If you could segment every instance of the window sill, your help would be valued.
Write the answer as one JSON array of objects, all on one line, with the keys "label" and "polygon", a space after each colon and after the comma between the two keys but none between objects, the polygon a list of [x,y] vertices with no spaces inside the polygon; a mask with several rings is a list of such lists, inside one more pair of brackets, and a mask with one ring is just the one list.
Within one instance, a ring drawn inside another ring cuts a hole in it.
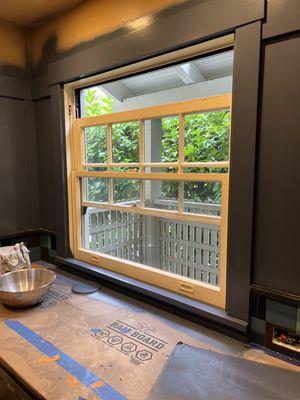
[{"label": "window sill", "polygon": [[71,258],[65,258],[56,256],[55,259],[56,264],[74,273],[81,273],[92,276],[99,279],[108,286],[112,285],[114,290],[126,291],[126,294],[136,297],[138,296],[140,300],[145,300],[149,303],[149,301],[157,307],[166,309],[170,312],[182,317],[204,325],[210,328],[240,339],[244,339],[247,333],[248,323],[228,315],[225,311],[214,306],[209,305],[172,292],[134,279],[100,267],[96,266]]}]

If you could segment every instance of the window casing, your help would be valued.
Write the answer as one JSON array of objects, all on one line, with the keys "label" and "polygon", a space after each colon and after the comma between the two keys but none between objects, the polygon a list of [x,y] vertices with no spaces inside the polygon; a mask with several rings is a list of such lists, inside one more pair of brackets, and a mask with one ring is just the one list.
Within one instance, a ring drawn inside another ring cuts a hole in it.
[{"label": "window casing", "polygon": [[[65,99],[66,156],[67,164],[70,248],[75,258],[187,296],[225,309],[226,285],[227,229],[229,165],[229,141],[226,143],[228,154],[213,162],[200,158],[203,162],[197,162],[197,158],[191,162],[185,156],[185,117],[195,113],[219,110],[231,110],[231,86],[227,80],[225,92],[223,83],[219,86],[214,85],[213,93],[199,93],[199,99],[186,101],[170,100],[168,104],[140,109],[131,111],[117,112],[113,114],[94,117],[78,118],[75,90],[130,77],[150,70],[193,60],[197,57],[204,57],[232,50],[234,43],[234,34],[222,37],[103,73],[97,76],[89,77],[64,85]],[[109,246],[116,239],[135,238],[134,249],[141,247],[140,229],[134,229],[142,219],[160,221],[160,229],[163,234],[156,238],[160,244],[162,260],[159,268],[153,263],[145,262],[140,258],[139,250],[130,255],[127,248],[112,249],[108,254],[99,253],[98,246],[108,245],[106,228],[110,229]],[[178,117],[178,152],[161,165],[162,159],[147,155],[147,125],[151,119]],[[137,121],[139,130],[138,145],[138,159],[131,163],[114,162],[112,134],[112,125],[128,121]],[[185,195],[186,187],[197,184],[219,186],[222,204],[197,204]],[[101,126],[105,132],[106,142],[100,157],[86,157],[84,128]],[[119,195],[117,182],[126,182],[140,182],[140,194],[137,202],[135,190],[131,191],[132,204],[121,202],[123,196]],[[158,187],[161,181],[161,188],[170,186],[178,188],[177,198],[157,198],[154,203],[149,202],[149,187]],[[104,180],[108,183],[105,190],[93,196],[88,195],[85,181],[89,179]],[[94,235],[92,231],[95,216],[101,232]],[[202,272],[207,266],[214,269],[218,276],[207,271]],[[91,240],[98,251],[90,250]],[[220,93],[229,93],[221,96],[209,97]],[[174,237],[178,251],[174,253]],[[193,279],[189,278],[191,270],[194,274]],[[119,227],[125,224],[127,230]],[[174,268],[174,256],[177,262]],[[87,225],[87,215],[90,220]]]}]

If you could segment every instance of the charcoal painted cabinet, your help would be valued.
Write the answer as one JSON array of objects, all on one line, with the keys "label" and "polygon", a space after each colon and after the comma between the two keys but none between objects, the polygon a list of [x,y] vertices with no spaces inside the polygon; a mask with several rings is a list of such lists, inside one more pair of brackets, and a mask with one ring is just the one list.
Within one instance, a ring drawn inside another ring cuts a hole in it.
[{"label": "charcoal painted cabinet", "polygon": [[262,88],[261,118],[258,141],[256,203],[255,210],[256,214],[254,236],[254,261],[253,280],[255,284],[293,294],[300,295],[300,159],[300,35],[294,35],[282,40],[272,41],[264,47],[264,64]]}]

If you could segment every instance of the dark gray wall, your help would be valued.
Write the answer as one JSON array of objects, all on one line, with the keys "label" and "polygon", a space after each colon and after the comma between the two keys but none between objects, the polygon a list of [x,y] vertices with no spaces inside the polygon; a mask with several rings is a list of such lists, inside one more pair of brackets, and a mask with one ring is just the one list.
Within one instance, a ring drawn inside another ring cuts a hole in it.
[{"label": "dark gray wall", "polygon": [[45,97],[34,102],[35,112],[36,136],[38,153],[37,151],[38,171],[39,192],[40,212],[40,224],[42,228],[51,231],[56,232],[56,224],[54,204],[55,200],[54,173],[52,136],[51,127],[51,97]]},{"label": "dark gray wall", "polygon": [[34,124],[34,111],[32,102],[25,100],[0,96],[0,182],[1,186],[0,193],[0,236],[12,234],[27,230],[35,229],[40,226],[39,217],[39,210],[37,172],[37,159]]},{"label": "dark gray wall", "polygon": [[261,126],[259,136],[256,214],[256,227],[254,233],[255,242],[254,253],[254,283],[270,288],[300,295],[300,272],[299,261],[300,227],[299,209],[300,205],[300,122],[299,114],[300,110],[300,36],[265,45],[262,99]]},{"label": "dark gray wall", "polygon": [[0,68],[0,187],[0,237],[4,237],[38,229],[40,225],[37,154],[35,130],[35,112],[31,94],[31,84],[29,68],[22,69],[14,66],[1,63]]}]

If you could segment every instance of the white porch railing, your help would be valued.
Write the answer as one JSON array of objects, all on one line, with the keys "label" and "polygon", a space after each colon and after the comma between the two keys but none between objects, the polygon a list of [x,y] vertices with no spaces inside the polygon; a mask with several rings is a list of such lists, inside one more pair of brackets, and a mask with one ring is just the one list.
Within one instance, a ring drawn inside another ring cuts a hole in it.
[{"label": "white porch railing", "polygon": [[[145,264],[159,269],[214,285],[219,286],[220,240],[220,226],[170,220],[117,211],[89,208],[84,219],[85,232],[84,237],[85,247],[89,249],[121,258]],[[185,212],[210,215],[220,215],[222,205],[203,203],[184,202]],[[172,209],[176,207],[176,202],[168,200],[158,200],[154,202],[156,208]]]}]

